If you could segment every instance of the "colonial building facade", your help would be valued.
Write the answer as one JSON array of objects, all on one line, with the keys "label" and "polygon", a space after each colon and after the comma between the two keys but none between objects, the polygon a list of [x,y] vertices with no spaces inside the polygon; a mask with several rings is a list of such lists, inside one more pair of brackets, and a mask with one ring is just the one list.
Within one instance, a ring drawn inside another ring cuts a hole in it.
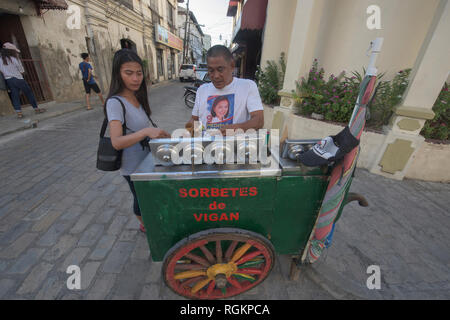
[{"label": "colonial building facade", "polygon": [[[186,44],[185,63],[197,64],[205,62],[204,49],[204,39],[205,35],[202,30],[193,12],[189,10],[189,17],[190,18],[186,19],[187,10],[179,5],[178,10],[178,21],[179,35],[183,40]],[[183,59],[182,54],[180,58],[182,64]],[[186,40],[183,39],[186,35]]]},{"label": "colonial building facade", "polygon": [[[117,0],[113,1],[103,0],[3,0],[0,5],[0,43],[13,42],[21,51],[21,58],[26,70],[25,78],[30,84],[39,102],[58,101],[68,101],[83,98],[84,92],[78,65],[81,60],[80,53],[89,52],[94,70],[98,78],[98,83],[103,91],[107,91],[110,83],[113,54],[121,48],[129,48],[136,51],[143,60],[147,81],[154,83],[177,77],[178,69],[177,55],[182,49],[182,41],[177,35],[177,0]],[[12,106],[5,91],[0,90],[0,113],[7,114],[12,112]],[[24,105],[28,102],[23,100]]]}]

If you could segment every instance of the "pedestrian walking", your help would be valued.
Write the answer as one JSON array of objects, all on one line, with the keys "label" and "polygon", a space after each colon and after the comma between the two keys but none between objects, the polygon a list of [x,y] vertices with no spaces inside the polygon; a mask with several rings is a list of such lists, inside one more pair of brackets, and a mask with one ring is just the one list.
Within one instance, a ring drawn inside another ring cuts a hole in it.
[{"label": "pedestrian walking", "polygon": [[[149,153],[148,138],[165,138],[170,136],[167,132],[158,128],[150,127],[150,116],[151,112],[148,97],[146,83],[144,77],[142,60],[134,51],[127,49],[122,49],[115,53],[113,61],[110,89],[105,106],[105,115],[109,121],[111,143],[116,150],[123,150],[120,172],[128,183],[134,198],[133,210],[140,223],[140,231],[145,231],[133,183],[130,178],[130,176],[141,162]],[[125,123],[125,132],[122,130]]]},{"label": "pedestrian walking", "polygon": [[103,106],[105,102],[100,89],[97,84],[95,80],[98,77],[93,74],[93,70],[92,65],[88,62],[90,62],[90,58],[88,53],[82,53],[80,57],[84,60],[78,65],[82,74],[83,82],[86,94],[87,111],[92,109],[90,102],[90,95],[91,89],[98,95]]},{"label": "pedestrian walking", "polygon": [[11,98],[13,106],[17,114],[18,118],[23,118],[23,114],[21,109],[20,94],[21,90],[23,92],[34,109],[36,113],[42,113],[46,111],[46,109],[38,107],[35,97],[30,87],[23,77],[25,71],[18,57],[20,51],[14,44],[7,42],[4,43],[0,52],[1,57],[0,60],[0,70],[11,93]]}]

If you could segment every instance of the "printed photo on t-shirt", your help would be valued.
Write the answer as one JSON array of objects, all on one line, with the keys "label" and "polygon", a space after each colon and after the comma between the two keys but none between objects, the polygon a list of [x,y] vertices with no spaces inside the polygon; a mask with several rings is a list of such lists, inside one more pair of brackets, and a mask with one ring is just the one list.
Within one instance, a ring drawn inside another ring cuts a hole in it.
[{"label": "printed photo on t-shirt", "polygon": [[234,102],[235,94],[229,94],[227,95],[221,95],[209,96],[207,100],[207,106],[208,114],[206,118],[207,122],[206,129],[220,129],[222,126],[233,123],[234,111]]}]

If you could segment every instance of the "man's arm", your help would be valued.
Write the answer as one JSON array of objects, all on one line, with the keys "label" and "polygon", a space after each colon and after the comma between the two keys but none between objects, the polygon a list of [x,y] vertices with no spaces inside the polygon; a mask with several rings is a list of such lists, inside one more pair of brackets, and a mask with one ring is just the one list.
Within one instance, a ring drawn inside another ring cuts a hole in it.
[{"label": "man's arm", "polygon": [[250,113],[251,119],[243,123],[227,125],[223,126],[221,129],[222,134],[225,135],[227,129],[241,129],[245,131],[249,129],[253,129],[257,130],[263,128],[264,124],[264,112],[263,110],[259,110]]},{"label": "man's arm", "polygon": [[194,105],[192,112],[192,115],[189,121],[185,124],[185,128],[192,132],[190,133],[193,134],[194,123],[195,121],[199,121],[200,103],[201,99],[200,98],[202,90],[201,86],[197,91]]},{"label": "man's arm", "polygon": [[199,121],[199,117],[197,116],[192,115],[189,121],[185,124],[185,128],[189,128],[194,126],[194,121]]},{"label": "man's arm", "polygon": [[245,131],[249,129],[253,129],[257,130],[262,128],[264,125],[264,112],[263,110],[260,110],[256,111],[250,112],[250,120],[247,121],[242,123],[230,124],[223,126],[220,130],[222,133],[222,135],[225,135],[227,129],[234,129],[232,130],[241,129]]},{"label": "man's arm", "polygon": [[249,91],[246,103],[246,107],[251,117],[250,120],[243,123],[228,125],[224,126],[221,130],[223,135],[226,131],[226,129],[241,129],[245,131],[249,129],[253,129],[257,130],[262,128],[264,125],[264,111],[262,103],[256,83],[252,81],[249,81]]}]

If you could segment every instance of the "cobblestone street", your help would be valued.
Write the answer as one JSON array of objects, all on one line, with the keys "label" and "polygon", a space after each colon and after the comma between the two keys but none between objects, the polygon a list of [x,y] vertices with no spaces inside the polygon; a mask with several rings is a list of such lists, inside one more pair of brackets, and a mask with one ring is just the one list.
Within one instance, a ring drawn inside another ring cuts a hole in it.
[{"label": "cobblestone street", "polygon": [[[96,153],[103,112],[97,102],[93,111],[80,110],[41,122],[38,127],[0,137],[0,240],[0,299],[185,299],[176,295],[164,284],[161,274],[161,263],[151,262],[146,236],[139,231],[137,220],[132,213],[132,196],[125,181],[118,172],[107,173],[96,170]],[[232,299],[450,299],[450,293],[450,185],[407,180],[399,182],[371,174],[364,170],[357,170],[351,189],[366,196],[370,206],[366,208],[359,207],[355,202],[347,206],[336,227],[332,246],[315,265],[305,268],[298,281],[288,281],[290,263],[287,256],[277,256],[274,268],[266,281],[252,290]],[[173,81],[150,89],[150,104],[155,122],[169,132],[184,125],[191,115],[182,98],[184,84]],[[69,276],[65,271],[69,265],[78,265],[81,269],[81,290],[68,290],[66,283]],[[380,290],[369,290],[366,285],[369,265],[380,265],[382,283]]]}]

